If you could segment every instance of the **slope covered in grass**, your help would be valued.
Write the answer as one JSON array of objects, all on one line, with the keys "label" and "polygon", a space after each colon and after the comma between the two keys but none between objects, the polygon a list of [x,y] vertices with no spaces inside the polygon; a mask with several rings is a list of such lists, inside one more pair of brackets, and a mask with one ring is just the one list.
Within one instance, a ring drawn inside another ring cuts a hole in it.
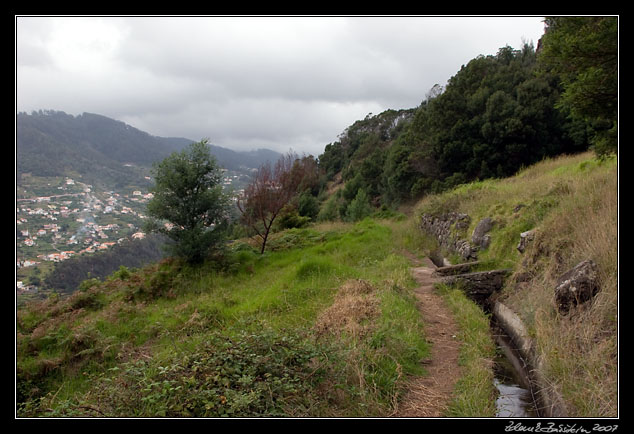
[{"label": "slope covered in grass", "polygon": [[[69,298],[48,300],[19,309],[17,316],[18,416],[102,416],[115,417],[174,416],[368,416],[389,414],[398,395],[402,376],[422,372],[419,362],[429,352],[411,290],[413,283],[407,258],[399,254],[398,240],[404,241],[408,236],[395,234],[397,224],[367,220],[356,224],[331,224],[280,233],[270,242],[271,251],[261,256],[243,242],[234,244],[224,260],[225,271],[216,271],[213,263],[192,267],[169,260],[134,272],[123,268],[105,281],[87,281],[81,290]],[[366,288],[355,292],[348,288]]]},{"label": "slope covered in grass", "polygon": [[[521,171],[514,177],[498,180],[489,180],[462,185],[447,193],[425,197],[417,206],[417,214],[440,214],[451,211],[468,214],[471,218],[470,226],[461,235],[468,240],[479,221],[487,217],[493,220],[490,246],[477,254],[485,269],[510,268],[514,270],[499,299],[512,308],[523,320],[535,340],[544,363],[544,372],[551,387],[565,398],[570,416],[596,417],[617,415],[618,397],[618,175],[616,158],[598,161],[591,153],[545,160]],[[554,289],[563,274],[584,260],[593,260],[598,266],[600,291],[592,301],[579,306],[568,313],[560,313],[555,305]],[[517,248],[521,232],[535,230],[535,238],[523,254]],[[452,262],[461,262],[460,257],[453,255]]]},{"label": "slope covered in grass", "polygon": [[[478,253],[484,268],[510,268],[514,270],[499,298],[521,316],[538,346],[547,380],[566,400],[570,416],[595,417],[616,415],[618,398],[618,234],[617,161],[597,162],[590,153],[542,161],[510,178],[465,184],[443,194],[426,196],[418,205],[412,219],[367,219],[359,223],[327,223],[275,233],[269,244],[269,251],[262,256],[246,243],[234,243],[222,261],[191,267],[170,259],[137,271],[122,268],[104,281],[88,280],[76,294],[19,307],[17,314],[17,416],[173,417],[260,416],[389,416],[396,407],[408,375],[425,375],[423,361],[430,355],[424,324],[416,305],[407,251],[420,253],[425,243],[416,225],[422,213],[464,212],[471,217],[471,226],[463,231],[466,238],[483,217],[492,218],[491,245]],[[449,416],[489,416],[492,411],[490,344],[477,313],[456,290],[442,290],[461,324],[461,359],[466,375],[458,382]],[[601,290],[593,300],[564,315],[556,310],[553,290],[560,275],[587,258],[598,264]],[[536,237],[523,254],[516,250],[520,232],[536,229]]]}]

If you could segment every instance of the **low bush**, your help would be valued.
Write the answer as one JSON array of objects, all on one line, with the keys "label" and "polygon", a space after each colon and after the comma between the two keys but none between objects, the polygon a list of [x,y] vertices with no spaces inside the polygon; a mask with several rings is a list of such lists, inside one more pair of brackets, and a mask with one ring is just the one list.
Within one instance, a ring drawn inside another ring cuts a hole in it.
[{"label": "low bush", "polygon": [[56,416],[101,415],[111,417],[223,417],[286,416],[289,410],[296,413],[308,408],[316,402],[314,386],[322,380],[325,370],[323,361],[326,353],[300,334],[283,334],[267,329],[256,333],[240,332],[231,337],[215,333],[209,336],[207,341],[193,352],[157,362],[141,359],[112,368],[107,373],[96,375],[93,381],[100,385],[93,390],[89,400],[70,400],[60,404],[54,412]]}]

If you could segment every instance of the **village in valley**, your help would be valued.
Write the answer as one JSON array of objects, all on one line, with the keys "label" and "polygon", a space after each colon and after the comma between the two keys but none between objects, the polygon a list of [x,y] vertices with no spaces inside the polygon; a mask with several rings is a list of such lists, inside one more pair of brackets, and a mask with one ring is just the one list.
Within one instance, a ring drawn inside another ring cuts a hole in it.
[{"label": "village in valley", "polygon": [[[126,191],[100,191],[71,177],[46,178],[29,177],[16,190],[16,290],[21,293],[37,290],[37,287],[23,277],[29,274],[30,269],[50,267],[54,263],[64,261],[76,255],[90,254],[108,249],[127,239],[138,239],[146,236],[142,230],[146,204],[153,196],[146,187],[132,187]],[[224,171],[223,187],[238,192],[244,178],[243,174]]]}]

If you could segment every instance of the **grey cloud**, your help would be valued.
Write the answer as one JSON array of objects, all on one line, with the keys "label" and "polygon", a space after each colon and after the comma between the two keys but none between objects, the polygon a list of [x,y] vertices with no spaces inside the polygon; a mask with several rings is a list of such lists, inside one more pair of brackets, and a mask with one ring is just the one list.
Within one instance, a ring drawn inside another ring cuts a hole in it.
[{"label": "grey cloud", "polygon": [[519,46],[520,37],[539,38],[538,18],[521,19],[531,27],[519,27],[519,21],[501,18],[475,20],[428,17],[233,17],[97,17],[45,18],[27,17],[17,19],[16,84],[18,110],[56,109],[75,114],[85,111],[99,113],[121,120],[155,135],[183,136],[193,139],[209,137],[214,144],[239,149],[266,147],[284,151],[290,147],[301,152],[301,147],[317,154],[349,125],[369,112],[416,107],[435,83],[444,84],[461,66],[479,54],[493,54],[503,45]]}]

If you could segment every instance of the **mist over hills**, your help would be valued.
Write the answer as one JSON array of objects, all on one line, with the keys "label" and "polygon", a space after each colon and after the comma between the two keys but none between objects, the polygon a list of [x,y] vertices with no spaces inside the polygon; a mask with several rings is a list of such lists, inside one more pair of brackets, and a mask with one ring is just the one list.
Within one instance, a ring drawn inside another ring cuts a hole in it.
[{"label": "mist over hills", "polygon": [[[178,151],[196,140],[185,138],[154,136],[122,122],[99,114],[85,113],[75,116],[59,111],[39,111],[30,113],[18,113],[16,117],[16,172],[18,184],[22,175],[26,173],[41,176],[81,176],[86,182],[119,185],[143,183],[144,177],[154,161],[160,161],[174,151]],[[240,152],[212,145],[211,150],[221,166],[230,170],[255,168],[267,161],[274,161],[281,155],[273,150],[261,149],[245,152]]]}]

